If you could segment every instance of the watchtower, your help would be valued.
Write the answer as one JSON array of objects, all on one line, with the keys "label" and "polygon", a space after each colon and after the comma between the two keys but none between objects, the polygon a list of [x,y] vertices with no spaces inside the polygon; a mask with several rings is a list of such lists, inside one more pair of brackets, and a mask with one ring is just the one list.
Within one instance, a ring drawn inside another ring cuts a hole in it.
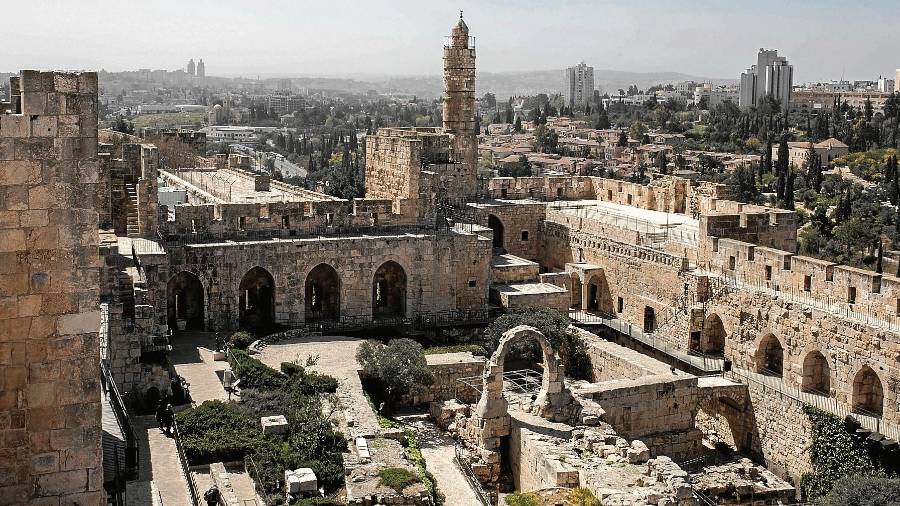
[{"label": "watchtower", "polygon": [[473,193],[476,186],[477,160],[477,137],[475,129],[475,57],[474,38],[469,36],[469,30],[460,13],[460,19],[452,29],[451,34],[443,47],[444,81],[443,114],[443,129],[445,133],[452,134],[451,149],[453,159],[462,163],[462,177],[458,178],[453,190],[463,195]]}]

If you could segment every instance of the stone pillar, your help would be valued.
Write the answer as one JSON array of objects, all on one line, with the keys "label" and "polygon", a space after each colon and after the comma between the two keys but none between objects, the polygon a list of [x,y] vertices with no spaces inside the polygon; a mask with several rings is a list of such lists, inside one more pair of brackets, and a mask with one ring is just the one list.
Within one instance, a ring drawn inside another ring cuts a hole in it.
[{"label": "stone pillar", "polygon": [[97,73],[21,72],[22,114],[0,114],[0,379],[0,504],[62,504],[105,505],[101,456],[101,406],[98,333],[100,323],[99,300],[98,216],[92,199],[98,179],[97,134]]}]

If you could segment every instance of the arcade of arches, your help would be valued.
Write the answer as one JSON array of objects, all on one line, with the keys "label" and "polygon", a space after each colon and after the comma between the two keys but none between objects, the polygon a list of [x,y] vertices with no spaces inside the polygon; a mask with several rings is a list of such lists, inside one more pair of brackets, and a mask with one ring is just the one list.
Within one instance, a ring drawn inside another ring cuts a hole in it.
[{"label": "arcade of arches", "polygon": [[239,320],[241,328],[261,329],[273,326],[275,315],[275,285],[273,277],[266,269],[257,266],[249,270],[243,277],[239,286]]},{"label": "arcade of arches", "polygon": [[176,329],[178,320],[185,321],[185,328],[191,330],[203,330],[205,325],[204,316],[204,289],[199,277],[187,271],[181,271],[168,280],[166,291],[167,299],[167,322],[172,329]]}]

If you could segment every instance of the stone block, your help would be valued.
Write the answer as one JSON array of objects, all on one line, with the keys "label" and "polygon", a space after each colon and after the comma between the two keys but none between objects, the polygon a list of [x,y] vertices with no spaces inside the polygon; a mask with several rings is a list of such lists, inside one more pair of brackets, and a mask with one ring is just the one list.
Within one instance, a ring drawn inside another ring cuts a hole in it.
[{"label": "stone block", "polygon": [[272,416],[261,417],[261,425],[264,434],[285,435],[288,431],[288,423],[284,415],[276,415]]},{"label": "stone block", "polygon": [[23,115],[16,115],[4,114],[0,116],[0,131],[5,138],[25,138],[30,136],[30,122],[28,117]]},{"label": "stone block", "polygon": [[294,470],[285,470],[285,481],[286,493],[291,494],[310,495],[318,493],[318,484],[316,475],[311,468],[301,468]]}]

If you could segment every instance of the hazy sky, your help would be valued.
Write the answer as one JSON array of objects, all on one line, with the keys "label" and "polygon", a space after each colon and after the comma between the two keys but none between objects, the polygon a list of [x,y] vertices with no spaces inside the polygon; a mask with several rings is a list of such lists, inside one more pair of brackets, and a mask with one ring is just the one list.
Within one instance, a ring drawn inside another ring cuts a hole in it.
[{"label": "hazy sky", "polygon": [[95,69],[180,68],[191,57],[205,59],[208,75],[259,75],[438,74],[441,68],[440,47],[462,8],[478,49],[478,70],[491,72],[561,68],[582,60],[597,68],[630,71],[677,71],[706,77],[735,78],[754,61],[759,47],[776,48],[795,66],[795,81],[876,78],[879,74],[892,75],[900,65],[900,0],[755,0],[740,2],[726,0],[534,1],[459,0],[455,2],[423,0],[310,1],[306,0],[1,0],[4,36],[0,45],[0,72],[25,68]]}]

